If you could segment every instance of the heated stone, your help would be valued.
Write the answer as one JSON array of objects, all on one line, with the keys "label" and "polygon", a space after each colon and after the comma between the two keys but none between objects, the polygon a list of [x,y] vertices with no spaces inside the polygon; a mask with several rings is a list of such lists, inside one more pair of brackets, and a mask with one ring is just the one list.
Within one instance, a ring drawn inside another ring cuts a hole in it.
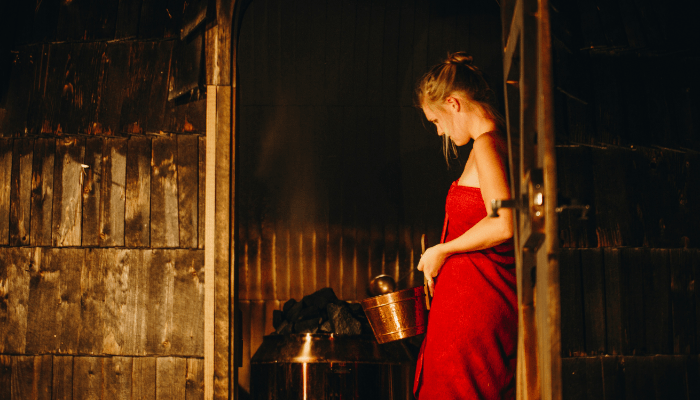
[{"label": "heated stone", "polygon": [[320,309],[325,309],[327,304],[330,303],[337,302],[338,299],[332,288],[327,287],[319,290],[311,294],[304,297],[302,301],[305,303],[305,306],[314,306]]},{"label": "heated stone", "polygon": [[298,322],[294,324],[294,331],[299,334],[310,333],[314,333],[318,332],[321,323],[321,319],[320,318],[316,319],[311,319],[303,321]]},{"label": "heated stone", "polygon": [[292,307],[297,303],[295,299],[291,298],[293,299],[288,300],[283,306],[283,310],[282,310],[284,314],[287,314]]},{"label": "heated stone", "polygon": [[311,307],[306,307],[301,310],[298,315],[297,320],[301,320],[316,319],[320,318],[321,316],[320,312],[318,308],[314,306],[309,306]]},{"label": "heated stone", "polygon": [[293,333],[293,324],[285,320],[284,319],[278,328],[277,327],[276,333],[281,335],[285,335]]},{"label": "heated stone", "polygon": [[327,306],[327,310],[329,318],[334,329],[333,330],[336,334],[345,335],[358,335],[362,333],[362,327],[360,322],[352,316],[350,308],[347,304],[339,304],[329,303]]},{"label": "heated stone", "polygon": [[333,332],[333,328],[331,323],[330,320],[326,320],[326,321],[322,323],[319,329],[319,331],[329,333]]},{"label": "heated stone", "polygon": [[289,311],[285,313],[285,319],[290,322],[295,322],[298,318],[303,308],[303,303],[301,302],[296,302],[289,310]]}]

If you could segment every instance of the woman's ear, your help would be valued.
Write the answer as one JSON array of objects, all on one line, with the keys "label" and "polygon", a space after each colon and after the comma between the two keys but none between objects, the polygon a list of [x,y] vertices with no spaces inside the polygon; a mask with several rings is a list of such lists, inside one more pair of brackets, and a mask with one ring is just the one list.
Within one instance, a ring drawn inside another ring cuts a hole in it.
[{"label": "woman's ear", "polygon": [[463,106],[460,99],[454,96],[449,96],[445,101],[448,107],[452,109],[457,112],[459,112]]}]

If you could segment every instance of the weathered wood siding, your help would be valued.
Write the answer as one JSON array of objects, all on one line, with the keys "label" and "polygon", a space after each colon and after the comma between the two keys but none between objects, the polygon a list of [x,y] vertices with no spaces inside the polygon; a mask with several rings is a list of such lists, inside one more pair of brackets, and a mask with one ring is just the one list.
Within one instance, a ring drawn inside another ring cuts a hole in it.
[{"label": "weathered wood siding", "polygon": [[564,210],[559,217],[560,245],[562,372],[564,399],[690,399],[699,397],[700,298],[695,283],[700,273],[700,163],[698,134],[700,107],[696,93],[700,87],[695,71],[699,66],[698,33],[691,28],[689,2],[670,4],[650,1],[601,3],[589,0],[551,1],[555,66],[558,185],[562,202],[591,205],[585,221],[577,209]]},{"label": "weathered wood siding", "polygon": [[[186,42],[204,43],[207,1],[110,0],[97,3],[52,1],[30,6],[21,2],[0,4],[0,213],[0,399],[202,399],[204,395],[203,354],[204,241],[205,71],[203,67],[188,75],[174,74],[171,65],[203,65],[205,49],[200,46],[184,54],[176,52]],[[181,29],[187,25],[190,35],[181,41]],[[181,91],[170,97],[173,87],[188,89]]]}]

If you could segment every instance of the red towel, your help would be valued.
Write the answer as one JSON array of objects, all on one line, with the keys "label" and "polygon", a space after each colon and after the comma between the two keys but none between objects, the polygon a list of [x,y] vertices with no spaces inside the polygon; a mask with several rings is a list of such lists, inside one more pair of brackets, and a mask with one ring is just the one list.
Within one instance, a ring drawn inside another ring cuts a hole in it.
[{"label": "red towel", "polygon": [[[427,332],[418,359],[414,388],[414,392],[419,400],[434,399],[515,399],[515,377],[517,342],[517,301],[513,244],[509,242],[484,250],[453,255],[447,259],[436,279],[435,294],[431,306]],[[446,202],[446,218],[443,230],[443,241],[449,241],[459,236],[487,215],[480,189],[472,187],[460,186],[455,183],[450,188]]]}]

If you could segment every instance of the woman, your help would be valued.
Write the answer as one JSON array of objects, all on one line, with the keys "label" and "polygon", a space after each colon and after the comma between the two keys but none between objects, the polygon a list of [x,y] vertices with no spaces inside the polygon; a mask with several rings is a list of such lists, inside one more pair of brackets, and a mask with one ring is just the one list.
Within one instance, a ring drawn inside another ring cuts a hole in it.
[{"label": "woman", "polygon": [[507,147],[502,130],[502,119],[494,107],[493,95],[479,70],[471,64],[472,58],[461,52],[450,54],[444,62],[433,67],[422,79],[417,88],[417,100],[427,119],[437,127],[437,133],[445,139],[446,155],[456,146],[461,146],[473,141],[473,147],[460,178],[450,186],[446,201],[446,213],[441,243],[426,250],[417,266],[425,275],[433,299],[427,331],[418,360],[414,389],[417,399],[514,399],[517,338],[517,299],[512,239],[513,217],[510,209],[498,209],[499,218],[486,217],[491,213],[490,200],[510,198],[507,174]]}]

